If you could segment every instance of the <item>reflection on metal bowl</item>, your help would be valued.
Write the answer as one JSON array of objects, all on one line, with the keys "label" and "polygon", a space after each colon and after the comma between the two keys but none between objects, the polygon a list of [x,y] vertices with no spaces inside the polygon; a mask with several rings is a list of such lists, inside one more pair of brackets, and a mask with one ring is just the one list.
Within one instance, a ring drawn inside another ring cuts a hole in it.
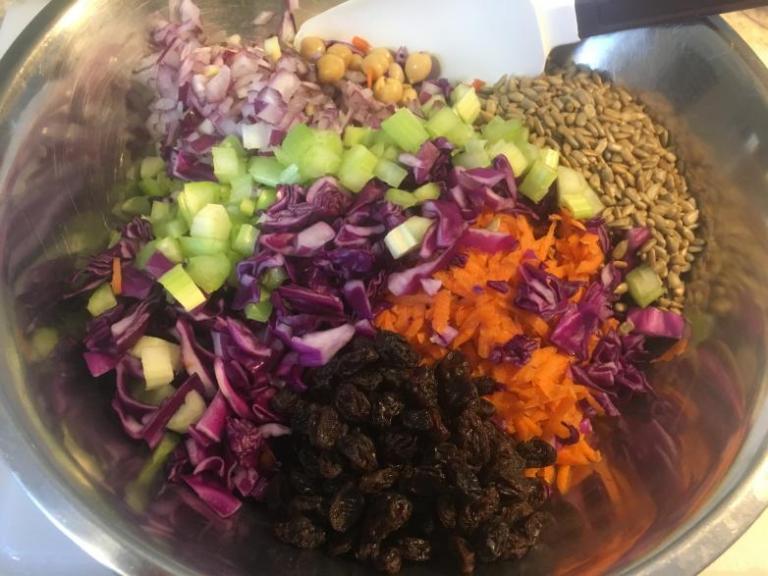
[{"label": "reflection on metal bowl", "polygon": [[[122,574],[362,574],[366,569],[287,548],[273,541],[256,506],[227,521],[217,518],[187,490],[165,486],[158,495],[138,493],[132,483],[148,456],[146,449],[124,438],[110,410],[110,385],[90,379],[80,363],[73,331],[72,345],[51,362],[33,362],[26,339],[32,318],[55,318],[65,332],[74,324],[54,301],[82,256],[106,242],[108,228],[104,214],[123,169],[148,141],[142,127],[146,96],[132,83],[131,72],[141,54],[147,16],[165,3],[93,0],[54,0],[0,62],[0,296],[0,449],[47,515],[94,557]],[[748,527],[768,501],[768,411],[765,375],[765,314],[768,301],[768,204],[763,193],[768,165],[768,73],[719,20],[683,26],[647,29],[598,37],[552,55],[552,66],[574,60],[605,72],[643,95],[651,110],[671,128],[693,192],[701,199],[708,247],[692,276],[687,309],[695,334],[687,353],[653,371],[652,379],[670,407],[662,413],[629,415],[623,427],[601,429],[601,447],[619,465],[610,482],[587,484],[578,496],[590,515],[582,518],[569,501],[558,504],[562,522],[537,551],[516,567],[522,572],[577,574],[615,572],[676,574],[697,572]],[[250,35],[254,15],[281,2],[200,1],[209,23]],[[329,3],[317,1],[298,15],[303,17]],[[495,575],[509,569],[500,565],[482,572]]]}]

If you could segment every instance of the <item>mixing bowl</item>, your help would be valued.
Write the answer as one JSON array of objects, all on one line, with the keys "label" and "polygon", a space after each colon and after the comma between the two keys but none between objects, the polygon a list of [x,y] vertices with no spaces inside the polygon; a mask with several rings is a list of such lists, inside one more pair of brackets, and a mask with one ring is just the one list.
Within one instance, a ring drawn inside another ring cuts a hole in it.
[{"label": "mixing bowl", "polygon": [[[247,507],[232,520],[219,520],[188,491],[170,486],[157,495],[136,492],[133,480],[149,455],[146,448],[125,438],[110,408],[111,381],[89,378],[75,346],[65,337],[55,358],[36,360],[27,338],[33,327],[52,322],[75,343],[78,321],[64,314],[57,301],[78,261],[107,241],[109,207],[125,166],[139,155],[149,139],[142,128],[146,97],[131,79],[143,48],[148,15],[166,6],[158,0],[53,0],[15,43],[0,66],[0,452],[50,519],[89,553],[118,574],[363,574],[365,568],[286,548],[272,540],[259,509]],[[744,45],[719,19],[671,27],[645,29],[597,37],[552,55],[551,66],[573,61],[599,69],[643,95],[655,114],[671,128],[692,188],[702,204],[708,247],[693,273],[688,292],[692,337],[688,352],[652,372],[658,390],[685,399],[683,412],[660,415],[629,415],[621,432],[608,427],[601,432],[607,451],[616,438],[615,459],[628,462],[621,498],[638,512],[630,522],[615,515],[605,494],[585,492],[591,519],[584,523],[563,507],[558,527],[536,553],[517,565],[497,565],[481,573],[617,573],[692,574],[703,568],[746,529],[768,502],[768,419],[765,327],[768,284],[768,195],[768,73]],[[280,10],[276,1],[200,0],[207,23],[248,36],[256,33],[251,20],[263,9]],[[330,2],[304,2],[300,20]]]}]

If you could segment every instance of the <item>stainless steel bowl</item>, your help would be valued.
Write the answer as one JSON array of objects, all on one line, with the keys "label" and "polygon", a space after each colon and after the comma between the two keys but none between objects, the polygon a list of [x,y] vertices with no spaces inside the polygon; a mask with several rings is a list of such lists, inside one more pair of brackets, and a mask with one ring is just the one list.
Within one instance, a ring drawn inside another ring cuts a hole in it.
[{"label": "stainless steel bowl", "polygon": [[[77,324],[55,301],[79,258],[107,240],[107,208],[124,165],[141,151],[144,101],[130,78],[142,49],[147,16],[165,2],[124,0],[53,0],[0,62],[0,346],[0,452],[50,519],[98,560],[122,574],[362,574],[362,567],[286,548],[272,541],[259,510],[247,508],[233,520],[219,520],[185,490],[169,487],[153,498],[132,492],[130,483],[148,456],[145,448],[124,438],[109,407],[110,383],[87,378],[75,348],[69,348],[52,361],[34,361],[27,337],[36,324],[56,322],[64,332],[75,334]],[[593,505],[593,525],[562,524],[561,539],[516,567],[497,566],[482,573],[580,573],[693,574],[703,568],[746,529],[768,502],[768,382],[765,377],[765,314],[768,303],[768,195],[768,74],[738,38],[718,20],[673,27],[647,29],[596,38],[553,55],[554,64],[572,60],[603,70],[640,93],[673,130],[690,181],[704,208],[708,250],[695,271],[688,295],[696,342],[682,358],[658,368],[652,378],[660,388],[687,397],[687,412],[672,415],[673,442],[653,434],[654,421],[635,420],[627,433],[636,435],[635,469],[626,475],[625,498],[642,508],[636,522],[620,521],[599,501]],[[250,36],[253,17],[262,9],[278,9],[280,2],[200,0],[207,22]],[[299,15],[306,16],[329,2],[317,1]],[[610,448],[611,432],[603,440]]]}]

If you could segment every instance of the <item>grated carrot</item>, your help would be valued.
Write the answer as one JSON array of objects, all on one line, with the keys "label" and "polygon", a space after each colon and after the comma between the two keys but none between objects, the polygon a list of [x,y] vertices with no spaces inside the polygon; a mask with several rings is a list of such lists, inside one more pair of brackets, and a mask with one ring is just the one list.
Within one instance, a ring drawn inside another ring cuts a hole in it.
[{"label": "grated carrot", "polygon": [[122,266],[121,261],[119,257],[114,257],[112,261],[112,275],[111,286],[112,290],[115,295],[120,295],[122,292]]},{"label": "grated carrot", "polygon": [[369,42],[363,38],[354,35],[351,42],[353,46],[364,53],[370,52],[371,46]]}]

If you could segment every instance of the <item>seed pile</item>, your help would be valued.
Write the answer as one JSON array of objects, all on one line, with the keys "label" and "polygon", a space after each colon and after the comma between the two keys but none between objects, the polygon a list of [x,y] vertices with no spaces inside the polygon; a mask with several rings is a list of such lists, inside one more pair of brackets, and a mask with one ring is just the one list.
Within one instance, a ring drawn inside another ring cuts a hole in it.
[{"label": "seed pile", "polygon": [[472,573],[476,562],[521,558],[537,540],[546,519],[540,510],[547,497],[542,481],[524,476],[524,468],[541,468],[555,463],[554,448],[539,439],[517,444],[493,423],[494,405],[482,398],[498,386],[491,379],[471,379],[469,365],[460,353],[451,353],[434,368],[418,366],[418,356],[399,335],[381,331],[374,340],[361,339],[354,342],[313,375],[314,384],[304,397],[283,390],[273,400],[273,407],[288,418],[294,431],[282,470],[270,487],[270,500],[275,515],[274,532],[280,540],[301,548],[325,548],[330,555],[350,555],[387,573],[399,573],[404,561],[421,562],[452,557],[463,574]]},{"label": "seed pile", "polygon": [[[602,78],[597,72],[572,67],[566,70],[531,78],[505,77],[483,91],[483,117],[487,120],[496,115],[508,118],[523,118],[531,131],[531,141],[540,146],[549,146],[560,151],[562,163],[583,173],[606,206],[603,216],[608,226],[616,233],[635,227],[649,227],[653,235],[640,249],[641,258],[661,276],[668,292],[659,301],[660,307],[681,311],[685,300],[685,287],[682,276],[689,272],[697,254],[703,250],[704,242],[697,234],[700,213],[695,199],[690,194],[687,182],[678,168],[678,159],[672,148],[669,131],[650,117],[644,105],[627,91]],[[622,251],[621,243],[615,249]]]}]

